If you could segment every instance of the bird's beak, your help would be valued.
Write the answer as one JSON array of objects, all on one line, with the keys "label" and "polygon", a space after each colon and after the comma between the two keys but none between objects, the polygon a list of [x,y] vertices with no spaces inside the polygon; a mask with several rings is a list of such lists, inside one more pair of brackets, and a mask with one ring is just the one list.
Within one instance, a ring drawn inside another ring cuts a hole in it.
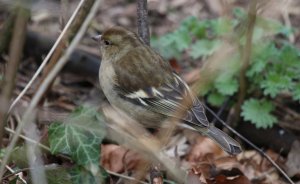
[{"label": "bird's beak", "polygon": [[92,38],[93,40],[98,42],[101,38],[102,35],[95,35],[97,36],[92,36]]}]

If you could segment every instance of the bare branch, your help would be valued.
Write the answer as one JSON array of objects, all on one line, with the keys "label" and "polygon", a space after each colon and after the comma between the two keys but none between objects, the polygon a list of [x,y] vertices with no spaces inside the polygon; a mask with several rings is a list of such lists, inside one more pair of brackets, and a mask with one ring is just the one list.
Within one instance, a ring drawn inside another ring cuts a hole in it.
[{"label": "bare branch", "polygon": [[147,45],[150,45],[150,35],[148,21],[148,13],[147,4],[147,0],[137,0],[137,17],[138,33],[139,35],[142,39]]},{"label": "bare branch", "polygon": [[27,25],[28,19],[29,21],[29,16],[30,14],[28,9],[24,9],[23,7],[19,7],[16,9],[17,13],[17,14],[13,30],[13,36],[10,45],[8,66],[6,72],[3,90],[0,99],[0,105],[1,103],[0,110],[0,147],[2,144],[2,140],[4,132],[4,128],[6,123],[7,112],[10,101],[12,97],[13,91],[15,84],[15,80],[17,73],[18,67],[22,56],[23,48],[25,41]]}]

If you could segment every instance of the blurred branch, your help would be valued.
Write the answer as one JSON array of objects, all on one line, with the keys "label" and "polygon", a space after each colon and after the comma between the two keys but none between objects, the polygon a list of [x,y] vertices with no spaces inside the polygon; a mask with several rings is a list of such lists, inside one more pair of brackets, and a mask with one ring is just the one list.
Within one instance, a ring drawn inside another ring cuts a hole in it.
[{"label": "blurred branch", "polygon": [[19,7],[15,10],[17,11],[16,19],[14,23],[13,34],[13,36],[10,45],[9,56],[9,60],[6,72],[3,86],[3,90],[0,99],[1,103],[0,110],[0,148],[2,145],[2,141],[4,132],[4,128],[6,123],[7,112],[11,98],[12,98],[14,86],[15,86],[15,80],[17,73],[18,67],[22,56],[23,48],[25,41],[27,25],[27,23],[29,19],[30,13],[28,9],[24,9],[23,7]]},{"label": "blurred branch", "polygon": [[136,182],[134,183],[148,184],[147,182],[140,181],[132,177],[120,174],[109,170],[106,170],[106,172],[112,175],[122,178],[132,181]]},{"label": "blurred branch", "polygon": [[22,91],[13,102],[10,107],[9,109],[9,113],[16,104],[23,96],[27,91],[41,72],[45,66],[52,55],[54,55],[54,52],[57,50],[61,50],[59,49],[62,45],[63,40],[65,40],[67,32],[70,32],[71,26],[75,19],[78,14],[79,11],[83,5],[85,1],[83,0],[81,0],[74,12],[70,18],[64,29],[59,36],[51,49],[34,75]]},{"label": "blurred branch", "polygon": [[[69,41],[73,39],[74,35],[79,29],[86,16],[89,12],[95,0],[86,0],[84,4],[82,5],[78,11],[77,15],[72,22],[69,29],[66,32],[63,36],[60,43],[58,45],[51,58],[49,62],[46,66],[42,75],[41,80],[38,86],[40,87],[41,85],[45,80],[45,79],[53,68],[55,64],[59,61],[59,59],[63,54],[67,46]],[[53,78],[53,80],[43,95],[45,97],[51,87],[54,80]],[[42,103],[43,99],[42,97],[39,103]]]},{"label": "blurred branch", "polygon": [[[162,145],[163,145],[161,140],[156,137],[158,136],[153,136],[150,134],[148,132],[142,125],[136,122],[125,114],[123,112],[114,110],[107,107],[103,109],[103,113],[107,119],[108,122],[111,122],[108,125],[108,132],[107,137],[110,139],[139,152],[144,156],[147,161],[151,161],[153,163],[161,163],[164,167],[171,178],[172,178],[179,183],[184,183],[185,178],[186,174],[180,167],[176,167],[176,164],[167,156],[161,152]],[[139,172],[143,173],[144,169],[139,170]],[[147,163],[143,165],[148,165]],[[140,177],[135,178],[141,178]]]},{"label": "blurred branch", "polygon": [[2,30],[1,28],[0,37],[0,54],[1,54],[7,50],[9,43],[9,42],[11,39],[12,34],[16,16],[16,10],[13,10],[9,15],[8,17],[4,23]]},{"label": "blurred branch", "polygon": [[240,85],[238,96],[238,101],[235,107],[233,120],[231,123],[234,128],[240,120],[241,107],[244,101],[246,95],[247,85],[246,72],[249,66],[252,49],[252,41],[253,33],[255,25],[257,9],[257,0],[254,0],[250,2],[250,7],[248,13],[248,22],[246,30],[246,42],[242,52],[242,65],[239,76],[239,87]]},{"label": "blurred branch", "polygon": [[147,4],[147,0],[137,0],[137,17],[138,33],[139,35],[142,39],[147,45],[150,45],[150,35],[148,21],[148,13]]},{"label": "blurred branch", "polygon": [[[0,168],[0,179],[1,179],[4,173],[6,163],[7,163],[11,153],[13,149],[24,126],[26,125],[38,103],[42,97],[42,96],[58,73],[60,71],[67,61],[67,60],[79,42],[86,30],[90,22],[94,16],[98,8],[99,3],[100,4],[101,0],[95,0],[90,10],[88,15],[85,18],[80,28],[67,50],[66,50],[64,55],[62,56],[54,67],[36,92],[31,101],[24,115],[23,115],[21,123],[18,126],[15,132],[16,132],[6,150],[4,158]],[[86,3],[88,1],[82,1]],[[75,14],[76,16],[76,11]]]}]

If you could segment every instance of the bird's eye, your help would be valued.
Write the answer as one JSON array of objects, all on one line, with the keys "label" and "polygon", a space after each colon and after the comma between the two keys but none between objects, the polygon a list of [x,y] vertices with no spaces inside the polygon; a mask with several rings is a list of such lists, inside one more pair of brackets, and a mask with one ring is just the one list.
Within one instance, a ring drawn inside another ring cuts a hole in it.
[{"label": "bird's eye", "polygon": [[111,43],[111,42],[107,40],[102,41],[105,43],[103,44],[107,46],[112,44]]}]

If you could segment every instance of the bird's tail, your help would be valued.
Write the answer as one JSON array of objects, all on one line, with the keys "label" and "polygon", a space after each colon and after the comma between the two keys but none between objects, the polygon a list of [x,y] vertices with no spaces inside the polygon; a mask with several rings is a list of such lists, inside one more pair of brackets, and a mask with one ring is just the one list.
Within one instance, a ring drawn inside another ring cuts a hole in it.
[{"label": "bird's tail", "polygon": [[242,149],[239,143],[229,136],[224,132],[214,126],[210,126],[206,132],[205,130],[205,135],[206,135],[212,139],[217,143],[218,143],[223,150],[232,155],[234,155],[239,154],[242,150]]}]

